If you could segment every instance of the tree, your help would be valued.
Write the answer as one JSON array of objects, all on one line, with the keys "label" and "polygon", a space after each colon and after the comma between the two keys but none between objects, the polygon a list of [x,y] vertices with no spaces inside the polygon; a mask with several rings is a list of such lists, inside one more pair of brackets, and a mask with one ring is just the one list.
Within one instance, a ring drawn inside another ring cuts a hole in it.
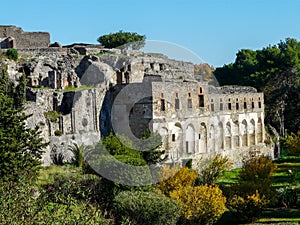
[{"label": "tree", "polygon": [[260,50],[243,49],[237,52],[235,62],[216,69],[214,73],[220,84],[221,85],[239,85],[252,86],[256,88],[260,91],[264,92],[265,96],[265,105],[266,117],[265,122],[270,124],[278,130],[283,137],[285,134],[285,130],[296,133],[300,126],[300,42],[294,39],[288,38],[287,39],[274,46],[268,46]]},{"label": "tree", "polygon": [[40,136],[40,132],[37,126],[34,130],[27,127],[25,122],[28,117],[30,117],[22,113],[22,108],[18,109],[14,108],[14,103],[12,99],[6,95],[0,89],[0,159],[0,177],[5,180],[16,180],[24,174],[36,175],[37,171],[43,151],[43,148],[47,146],[47,145]]},{"label": "tree", "polygon": [[99,37],[97,40],[98,42],[107,48],[115,48],[119,47],[127,49],[131,48],[136,50],[142,48],[145,44],[146,35],[141,35],[137,33],[133,32],[123,32],[121,29],[119,32],[107,34]]}]

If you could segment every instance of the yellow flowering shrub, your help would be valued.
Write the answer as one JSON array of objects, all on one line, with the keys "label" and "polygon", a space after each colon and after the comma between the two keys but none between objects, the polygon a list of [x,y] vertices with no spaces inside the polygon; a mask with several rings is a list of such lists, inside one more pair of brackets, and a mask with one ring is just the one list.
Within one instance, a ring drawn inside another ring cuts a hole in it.
[{"label": "yellow flowering shrub", "polygon": [[169,166],[164,166],[161,170],[159,174],[160,181],[161,181],[158,185],[159,187],[165,195],[169,196],[169,193],[175,190],[179,190],[185,187],[188,187],[193,186],[198,176],[197,172],[186,167],[181,168],[178,166],[171,167]]},{"label": "yellow flowering shrub", "polygon": [[222,193],[221,189],[217,186],[200,185],[202,186],[196,186],[194,187],[190,186],[172,191],[169,196],[181,204],[182,208],[183,223],[190,224],[211,224],[215,223],[218,219],[226,210],[226,205],[225,207],[226,199]]},{"label": "yellow flowering shrub", "polygon": [[236,195],[232,197],[229,201],[227,205],[231,212],[242,222],[249,222],[253,221],[261,215],[262,209],[266,207],[266,206],[269,202],[265,197],[264,195],[260,195],[258,191],[256,191],[256,193],[252,195],[249,195],[245,197],[238,196]]}]

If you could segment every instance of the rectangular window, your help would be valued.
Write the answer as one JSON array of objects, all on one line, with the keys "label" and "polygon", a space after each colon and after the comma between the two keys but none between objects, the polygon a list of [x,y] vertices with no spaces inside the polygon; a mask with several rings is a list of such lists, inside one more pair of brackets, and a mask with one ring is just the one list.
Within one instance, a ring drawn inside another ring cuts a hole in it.
[{"label": "rectangular window", "polygon": [[244,102],[244,109],[247,109],[247,102]]},{"label": "rectangular window", "polygon": [[192,108],[192,99],[188,99],[188,108]]},{"label": "rectangular window", "polygon": [[179,109],[179,99],[177,97],[175,100],[175,109]]},{"label": "rectangular window", "polygon": [[199,107],[204,107],[204,96],[203,95],[199,95]]},{"label": "rectangular window", "polygon": [[161,99],[161,111],[165,111],[165,100],[163,99]]},{"label": "rectangular window", "polygon": [[233,109],[231,107],[231,103],[228,103],[228,110],[229,110]]},{"label": "rectangular window", "polygon": [[258,107],[261,108],[261,102],[258,102]]},{"label": "rectangular window", "polygon": [[211,111],[214,112],[214,104],[211,104]]},{"label": "rectangular window", "polygon": [[186,141],[186,153],[189,153],[189,143],[190,142]]},{"label": "rectangular window", "polygon": [[223,103],[220,103],[220,111],[223,111]]},{"label": "rectangular window", "polygon": [[175,134],[172,134],[172,141],[175,142],[176,138]]},{"label": "rectangular window", "polygon": [[239,110],[239,103],[237,101],[236,106],[236,110]]},{"label": "rectangular window", "polygon": [[256,108],[254,106],[254,102],[252,100],[252,109]]}]

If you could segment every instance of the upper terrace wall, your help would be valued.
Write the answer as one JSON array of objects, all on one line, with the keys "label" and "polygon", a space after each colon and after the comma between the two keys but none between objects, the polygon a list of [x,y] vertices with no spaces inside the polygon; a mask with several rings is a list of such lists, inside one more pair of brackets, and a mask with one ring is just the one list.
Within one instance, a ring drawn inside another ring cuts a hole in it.
[{"label": "upper terrace wall", "polygon": [[0,26],[0,47],[1,49],[12,48],[20,49],[29,48],[45,48],[49,46],[50,42],[50,34],[47,32],[24,32],[21,27],[11,26]]}]

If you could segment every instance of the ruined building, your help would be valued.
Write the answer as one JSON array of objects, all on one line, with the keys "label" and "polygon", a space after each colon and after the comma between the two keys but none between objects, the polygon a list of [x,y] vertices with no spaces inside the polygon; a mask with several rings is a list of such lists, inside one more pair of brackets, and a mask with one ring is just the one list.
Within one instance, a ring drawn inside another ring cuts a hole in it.
[{"label": "ruined building", "polygon": [[47,32],[24,32],[21,27],[11,26],[0,26],[0,49],[4,49],[13,48],[17,49],[36,48],[46,48],[49,46],[50,42],[50,34]]},{"label": "ruined building", "polygon": [[44,165],[51,163],[51,156],[60,152],[67,160],[72,154],[67,147],[73,143],[91,145],[99,141],[100,137],[107,135],[113,130],[118,133],[138,138],[149,129],[160,134],[162,138],[162,149],[166,150],[167,163],[183,162],[190,159],[198,160],[203,156],[208,156],[217,153],[228,156],[237,166],[241,165],[243,159],[251,155],[262,154],[273,157],[273,150],[265,144],[264,111],[264,101],[263,94],[250,87],[230,86],[218,87],[196,78],[194,74],[194,67],[192,63],[173,60],[163,55],[146,53],[139,51],[130,51],[115,49],[104,49],[98,46],[70,46],[55,48],[48,48],[38,53],[35,49],[48,47],[50,42],[48,33],[31,33],[23,32],[21,28],[0,26],[0,38],[1,48],[15,47],[20,49],[29,48],[21,53],[21,61],[8,63],[8,71],[11,78],[16,80],[24,72],[29,80],[27,94],[27,113],[34,115],[28,119],[28,126],[39,125],[43,136],[50,144],[43,158]]}]

